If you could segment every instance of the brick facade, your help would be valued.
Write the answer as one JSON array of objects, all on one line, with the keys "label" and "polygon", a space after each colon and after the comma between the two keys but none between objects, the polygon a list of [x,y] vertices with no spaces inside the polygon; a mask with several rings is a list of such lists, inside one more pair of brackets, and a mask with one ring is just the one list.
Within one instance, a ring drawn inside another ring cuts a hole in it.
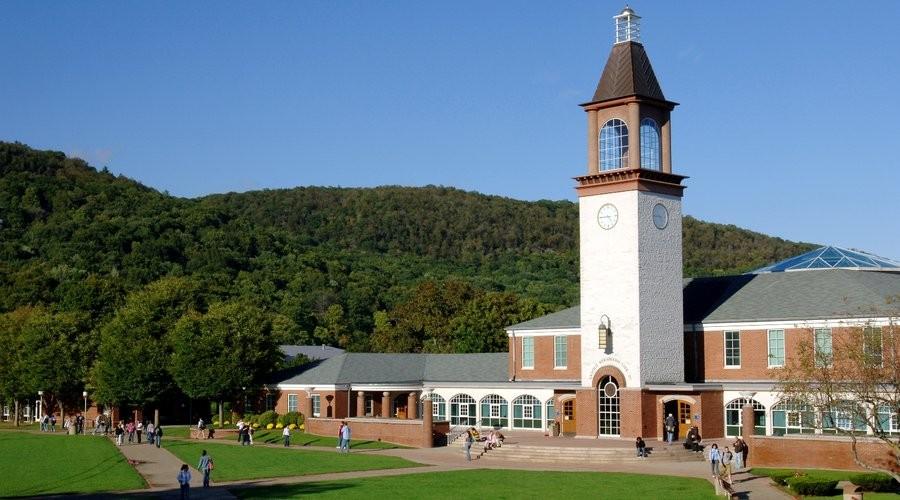
[{"label": "brick facade", "polygon": [[516,380],[579,380],[581,376],[581,351],[579,335],[567,335],[567,361],[565,369],[555,368],[555,355],[554,336],[531,336],[534,340],[534,368],[526,369],[522,367],[522,352],[523,337],[509,338],[515,342],[515,356],[509,355],[509,367],[510,379],[514,376]]},{"label": "brick facade", "polygon": [[[351,447],[354,440],[366,440],[383,441],[407,446],[418,447],[423,446],[423,420],[388,419],[372,418],[353,418],[346,420],[351,429]],[[325,436],[336,436],[341,423],[340,419],[311,418],[307,422],[307,432]],[[447,423],[435,423],[436,431],[446,433],[449,429]]]},{"label": "brick facade", "polygon": [[[748,442],[750,452],[748,458],[753,467],[790,467],[865,470],[853,461],[850,441],[846,438],[828,436],[806,437],[779,437],[749,436],[743,438]],[[887,446],[874,439],[863,439],[858,446],[861,459],[865,462],[887,469],[893,467],[894,471],[900,472]]]}]

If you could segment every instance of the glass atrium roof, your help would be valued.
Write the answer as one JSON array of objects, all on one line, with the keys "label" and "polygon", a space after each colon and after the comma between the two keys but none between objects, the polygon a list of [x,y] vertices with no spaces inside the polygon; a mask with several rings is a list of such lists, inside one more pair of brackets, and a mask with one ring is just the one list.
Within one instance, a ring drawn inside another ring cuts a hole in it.
[{"label": "glass atrium roof", "polygon": [[814,250],[753,271],[750,274],[758,274],[776,272],[783,272],[824,269],[843,269],[889,271],[900,271],[900,263],[881,257],[876,256],[859,250],[851,250],[829,246],[824,246]]}]

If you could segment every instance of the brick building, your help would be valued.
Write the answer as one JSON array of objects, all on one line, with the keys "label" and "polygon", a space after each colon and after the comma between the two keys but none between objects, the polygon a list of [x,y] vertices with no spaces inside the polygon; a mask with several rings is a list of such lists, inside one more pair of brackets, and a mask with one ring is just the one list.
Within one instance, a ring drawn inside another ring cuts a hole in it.
[{"label": "brick building", "polygon": [[[832,341],[849,328],[867,327],[876,332],[891,320],[870,312],[888,297],[900,295],[900,264],[862,252],[825,247],[741,276],[682,279],[682,204],[685,177],[676,173],[671,160],[671,114],[677,104],[666,99],[639,38],[638,17],[627,7],[616,19],[616,40],[591,101],[581,105],[587,114],[587,172],[575,178],[580,210],[580,305],[508,327],[508,353],[463,355],[343,353],[272,385],[273,403],[279,412],[298,411],[309,416],[310,429],[329,430],[336,420],[352,418],[358,436],[428,446],[439,421],[448,428],[470,426],[547,432],[556,419],[564,435],[585,438],[662,437],[664,417],[671,413],[677,418],[679,439],[694,425],[707,437],[738,436],[743,424],[742,407],[752,407],[755,433],[769,435],[820,433],[824,430],[804,427],[803,409],[780,399],[776,386],[777,372],[795,352],[800,339],[811,339],[819,349],[831,351]],[[900,419],[895,408],[884,417],[890,432],[900,432]],[[832,425],[852,425],[836,415]]]}]

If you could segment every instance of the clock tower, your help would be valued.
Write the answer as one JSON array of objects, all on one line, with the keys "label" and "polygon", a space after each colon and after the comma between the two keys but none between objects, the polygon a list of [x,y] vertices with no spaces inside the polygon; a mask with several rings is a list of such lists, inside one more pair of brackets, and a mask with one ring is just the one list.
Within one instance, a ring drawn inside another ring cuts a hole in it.
[{"label": "clock tower", "polygon": [[[665,99],[640,38],[640,18],[628,6],[615,18],[616,38],[591,102],[580,105],[586,110],[588,135],[587,174],[576,177],[580,216],[580,263],[582,392],[595,391],[598,413],[597,435],[626,435],[619,426],[628,427],[624,413],[619,421],[619,396],[640,402],[640,391],[648,385],[683,382],[682,239],[682,181],[685,177],[672,173],[670,114],[677,104]],[[579,433],[594,434],[594,429]]]}]

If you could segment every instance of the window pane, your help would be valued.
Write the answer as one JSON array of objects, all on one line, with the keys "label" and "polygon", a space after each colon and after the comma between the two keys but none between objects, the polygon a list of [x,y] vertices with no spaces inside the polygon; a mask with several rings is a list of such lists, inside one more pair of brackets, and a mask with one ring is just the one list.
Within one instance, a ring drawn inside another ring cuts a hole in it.
[{"label": "window pane", "polygon": [[567,336],[556,336],[554,339],[555,361],[555,367],[559,368],[563,368],[567,366]]},{"label": "window pane", "polygon": [[785,354],[784,351],[784,330],[768,330],[768,366],[783,366]]},{"label": "window pane", "polygon": [[660,138],[659,129],[656,122],[653,119],[645,118],[641,120],[640,129],[641,161],[641,168],[645,169],[660,170]]},{"label": "window pane", "polygon": [[740,366],[741,362],[740,355],[740,332],[736,331],[725,331],[725,366]]},{"label": "window pane", "polygon": [[607,122],[602,128],[600,134],[600,170],[610,170],[628,167],[628,152],[629,148],[627,127],[622,120],[614,119]]},{"label": "window pane", "polygon": [[831,365],[832,355],[832,334],[831,329],[825,328],[815,329],[815,360],[817,366],[827,366]]},{"label": "window pane", "polygon": [[522,342],[523,347],[522,360],[522,364],[523,368],[534,368],[534,337],[523,337]]}]

